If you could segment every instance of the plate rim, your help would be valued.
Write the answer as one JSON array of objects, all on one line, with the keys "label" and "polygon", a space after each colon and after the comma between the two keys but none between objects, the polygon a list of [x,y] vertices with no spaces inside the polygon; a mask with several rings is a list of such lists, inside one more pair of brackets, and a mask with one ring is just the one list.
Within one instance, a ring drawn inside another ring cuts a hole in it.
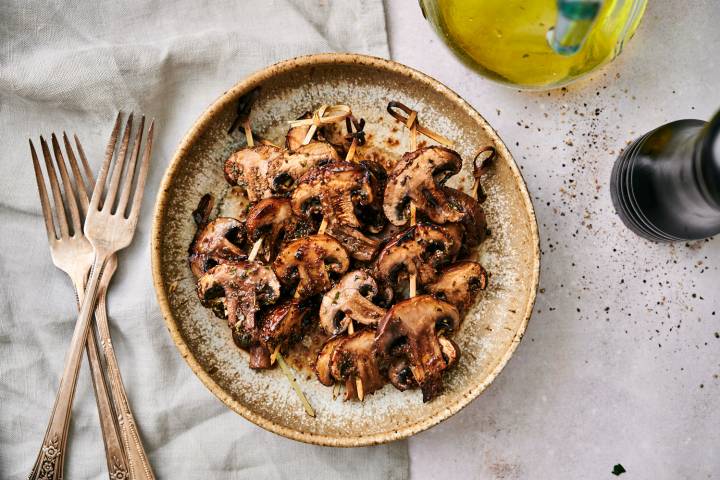
[{"label": "plate rim", "polygon": [[[514,158],[491,124],[465,100],[441,82],[415,69],[394,61],[368,55],[349,53],[322,53],[295,57],[272,64],[245,77],[217,98],[191,126],[182,139],[163,175],[154,208],[151,238],[151,257],[153,284],[165,324],[176,347],[193,372],[210,391],[229,408],[259,427],[290,439],[316,445],[340,447],[356,447],[376,445],[404,439],[438,424],[463,409],[490,385],[504,368],[523,337],[534,308],[538,290],[540,270],[540,244],[537,220],[527,186]],[[488,128],[500,151],[509,160],[508,165],[524,203],[526,213],[531,217],[529,223],[533,253],[531,289],[521,324],[515,333],[508,348],[485,379],[456,401],[421,421],[407,424],[397,429],[370,435],[352,436],[336,436],[304,432],[278,424],[256,413],[243,405],[226,392],[207,374],[186,343],[171,310],[167,292],[163,284],[160,255],[161,237],[161,220],[167,210],[168,192],[181,160],[209,124],[214,114],[239,97],[272,76],[302,67],[328,64],[341,65],[360,65],[394,71],[423,83],[447,97],[472,117]]]}]

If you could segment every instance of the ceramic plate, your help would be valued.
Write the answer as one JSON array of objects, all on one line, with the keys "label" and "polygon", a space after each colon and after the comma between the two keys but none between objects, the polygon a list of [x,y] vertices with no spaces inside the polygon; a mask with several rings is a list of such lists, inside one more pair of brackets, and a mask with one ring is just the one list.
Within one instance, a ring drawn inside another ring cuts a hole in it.
[{"label": "ceramic plate", "polygon": [[[180,352],[207,388],[230,408],[261,427],[298,441],[333,446],[358,446],[376,444],[404,438],[435,425],[460,410],[481,393],[503,368],[521,339],[534,305],[539,273],[539,245],[536,221],[526,186],[508,150],[486,120],[455,93],[430,77],[395,62],[366,56],[346,54],[325,54],[296,58],[269,67],[240,82],[224,94],[197,120],[181,143],[164,176],[155,211],[152,246],[154,284],[167,327]],[[227,196],[229,188],[223,177],[223,165],[228,156],[246,142],[241,132],[227,133],[235,117],[238,98],[258,86],[262,88],[252,112],[253,130],[273,142],[282,143],[288,121],[323,104],[351,104],[354,114],[367,120],[366,132],[375,155],[399,156],[408,149],[409,139],[404,127],[386,113],[388,100],[397,100],[419,111],[421,124],[455,141],[457,150],[465,160],[463,170],[447,184],[466,189],[472,184],[471,170],[474,154],[490,144],[496,148],[499,157],[482,183],[488,197],[484,205],[491,234],[478,250],[477,258],[490,273],[489,284],[465,319],[454,338],[463,353],[458,365],[445,375],[445,393],[427,404],[422,402],[420,391],[401,392],[389,385],[360,402],[332,400],[331,389],[320,384],[308,368],[298,374],[298,382],[318,414],[315,418],[308,417],[279,369],[257,372],[248,368],[247,354],[234,346],[226,323],[201,306],[187,260],[187,249],[196,229],[191,214],[203,194],[212,192],[218,199]]]}]

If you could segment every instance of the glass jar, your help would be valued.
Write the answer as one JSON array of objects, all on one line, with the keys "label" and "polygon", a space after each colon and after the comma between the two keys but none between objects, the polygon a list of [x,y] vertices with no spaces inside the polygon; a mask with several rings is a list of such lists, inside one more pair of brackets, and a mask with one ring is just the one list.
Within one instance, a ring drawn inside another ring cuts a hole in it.
[{"label": "glass jar", "polygon": [[527,89],[544,89],[558,87],[569,83],[613,60],[622,50],[624,45],[633,35],[645,10],[647,0],[418,0],[424,15],[438,34],[460,59],[479,73],[498,82]]}]

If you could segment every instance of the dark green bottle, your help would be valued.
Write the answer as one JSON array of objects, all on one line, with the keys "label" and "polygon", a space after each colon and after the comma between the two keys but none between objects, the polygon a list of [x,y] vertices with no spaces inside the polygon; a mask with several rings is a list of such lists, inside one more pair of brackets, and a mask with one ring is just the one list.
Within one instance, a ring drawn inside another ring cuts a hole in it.
[{"label": "dark green bottle", "polygon": [[637,234],[654,241],[664,242],[701,239],[720,233],[720,112],[709,122],[698,120],[680,120],[666,124],[638,138],[619,156],[613,168],[611,180],[611,195],[616,211],[626,225]]}]

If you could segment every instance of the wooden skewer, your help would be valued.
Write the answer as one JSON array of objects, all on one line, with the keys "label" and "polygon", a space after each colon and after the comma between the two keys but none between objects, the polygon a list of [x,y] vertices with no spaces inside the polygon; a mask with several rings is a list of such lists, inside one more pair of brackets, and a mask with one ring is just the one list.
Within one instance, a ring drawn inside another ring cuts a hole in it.
[{"label": "wooden skewer", "polygon": [[251,262],[255,260],[262,245],[264,238],[265,237],[262,237],[259,239],[254,243],[250,253],[248,257],[248,261]]},{"label": "wooden skewer", "polygon": [[357,394],[358,398],[361,402],[364,401],[364,390],[362,382],[360,378],[361,377],[355,377],[355,379]]},{"label": "wooden skewer", "polygon": [[243,123],[243,127],[245,132],[246,139],[248,147],[254,147],[254,141],[252,131],[250,125],[250,121],[248,117]]},{"label": "wooden skewer", "polygon": [[340,383],[335,383],[332,390],[332,397],[334,401],[338,396],[340,391],[341,385]]},{"label": "wooden skewer", "polygon": [[286,363],[282,355],[278,349],[277,354],[277,361],[286,377],[289,381],[292,387],[302,403],[306,413],[311,417],[315,417],[316,413],[297,383],[292,372]]},{"label": "wooden skewer", "polygon": [[[410,135],[411,151],[415,151],[417,148],[417,111],[412,111],[408,118],[407,126],[410,128]],[[417,273],[410,274],[409,283],[409,297],[412,298],[416,295],[417,289]],[[416,225],[416,207],[415,203],[411,201],[410,204],[410,222],[411,226]]]}]

